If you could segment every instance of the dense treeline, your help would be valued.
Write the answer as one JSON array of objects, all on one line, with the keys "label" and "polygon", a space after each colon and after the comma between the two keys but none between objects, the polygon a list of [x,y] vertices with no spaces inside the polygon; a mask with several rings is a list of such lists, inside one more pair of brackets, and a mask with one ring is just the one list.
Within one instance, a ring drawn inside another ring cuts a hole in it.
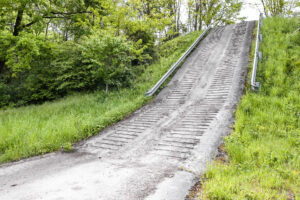
[{"label": "dense treeline", "polygon": [[[0,106],[18,106],[30,103],[37,103],[57,98],[75,91],[88,91],[98,89],[104,89],[108,93],[110,88],[127,87],[142,69],[138,66],[150,63],[158,57],[156,52],[157,44],[171,39],[188,30],[188,26],[181,23],[180,16],[181,0],[92,0],[1,0],[0,6]],[[199,30],[211,23],[231,23],[236,17],[242,4],[237,0],[208,0],[202,2],[194,20],[201,25],[195,26],[195,30]],[[198,6],[198,4],[191,4],[190,9]]]}]

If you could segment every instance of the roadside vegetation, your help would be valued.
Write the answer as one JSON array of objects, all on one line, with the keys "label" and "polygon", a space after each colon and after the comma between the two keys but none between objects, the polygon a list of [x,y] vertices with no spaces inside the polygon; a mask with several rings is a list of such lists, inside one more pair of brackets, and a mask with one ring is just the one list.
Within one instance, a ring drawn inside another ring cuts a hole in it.
[{"label": "roadside vegetation", "polygon": [[[300,199],[300,80],[300,32],[294,32],[300,25],[300,18],[287,18],[275,17],[273,18],[267,18],[263,20],[262,32],[264,37],[261,47],[263,54],[263,61],[258,65],[257,79],[261,83],[261,87],[259,91],[253,93],[248,82],[246,93],[242,98],[235,115],[236,119],[233,132],[230,136],[226,137],[224,150],[228,155],[228,160],[218,159],[212,163],[203,178],[202,191],[198,199],[218,199],[222,200],[237,199],[258,199],[262,200],[273,199]],[[254,54],[252,50],[252,58]],[[251,73],[250,69],[249,78]]]},{"label": "roadside vegetation", "polygon": [[200,34],[200,32],[192,32],[190,34],[176,38],[167,42],[161,46],[159,52],[165,55],[149,66],[139,66],[143,71],[128,88],[115,89],[106,94],[105,90],[100,90],[90,93],[77,93],[52,102],[47,102],[40,105],[33,105],[16,108],[9,108],[0,110],[0,163],[6,162],[54,151],[64,148],[69,149],[71,145],[81,140],[91,136],[97,133],[102,129],[122,119],[152,99],[144,96],[144,93],[154,85],[169,68],[195,40]]}]

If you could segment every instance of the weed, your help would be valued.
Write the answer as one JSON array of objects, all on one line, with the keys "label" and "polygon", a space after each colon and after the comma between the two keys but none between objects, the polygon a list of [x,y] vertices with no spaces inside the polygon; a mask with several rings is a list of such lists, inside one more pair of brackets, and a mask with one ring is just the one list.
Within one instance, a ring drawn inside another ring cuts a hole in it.
[{"label": "weed", "polygon": [[69,142],[65,143],[62,147],[62,151],[65,152],[72,152],[73,148],[72,144]]}]

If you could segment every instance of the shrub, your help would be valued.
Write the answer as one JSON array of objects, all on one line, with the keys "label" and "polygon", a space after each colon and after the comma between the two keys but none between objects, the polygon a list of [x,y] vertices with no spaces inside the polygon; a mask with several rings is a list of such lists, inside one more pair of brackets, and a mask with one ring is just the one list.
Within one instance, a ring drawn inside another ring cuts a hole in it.
[{"label": "shrub", "polygon": [[105,84],[106,88],[106,93],[108,93],[109,86],[115,86],[119,87],[124,85],[128,85],[130,81],[131,69],[132,51],[133,47],[131,43],[126,41],[126,38],[120,36],[116,37],[110,34],[106,33],[97,33],[83,40],[82,45],[83,63],[87,66],[85,67],[96,69],[94,75],[99,82]]},{"label": "shrub", "polygon": [[133,76],[131,64],[134,52],[133,44],[123,37],[116,37],[108,33],[98,33],[82,39],[79,43],[73,41],[69,41],[60,43],[52,42],[28,33],[24,33],[17,37],[2,33],[0,37],[1,50],[0,57],[0,92],[1,90],[0,108],[7,105],[18,106],[31,103],[39,103],[48,100],[52,100],[63,96],[72,92],[81,91],[93,90],[106,87],[108,92],[108,87],[117,87],[128,86]]}]

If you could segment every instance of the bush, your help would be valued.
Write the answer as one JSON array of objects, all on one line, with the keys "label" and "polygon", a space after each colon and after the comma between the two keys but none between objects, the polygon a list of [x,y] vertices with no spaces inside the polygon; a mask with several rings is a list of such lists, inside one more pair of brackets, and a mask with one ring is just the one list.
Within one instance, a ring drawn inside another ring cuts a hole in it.
[{"label": "bush", "polygon": [[39,103],[48,100],[52,100],[73,92],[100,89],[111,87],[121,87],[130,85],[130,81],[133,77],[131,62],[133,58],[133,44],[123,37],[116,37],[107,33],[97,33],[89,37],[81,39],[79,43],[70,41],[59,43],[49,41],[31,34],[23,34],[17,37],[2,33],[0,37],[1,50],[0,57],[0,90],[1,92],[0,107],[8,105],[19,106],[31,103]]},{"label": "bush", "polygon": [[127,42],[126,38],[120,36],[116,37],[110,34],[104,33],[97,33],[89,37],[82,41],[82,47],[83,63],[89,68],[95,69],[93,76],[98,80],[99,83],[104,83],[106,86],[106,92],[108,92],[108,86],[115,86],[119,87],[124,85],[128,86],[130,82],[131,70],[132,51],[133,47],[131,43]]},{"label": "bush", "polygon": [[134,22],[132,21],[126,24],[126,26],[125,31],[130,40],[134,42],[136,51],[135,50],[136,57],[133,61],[133,65],[144,64],[151,63],[158,58],[158,55],[156,50],[155,41],[155,35],[151,30],[151,29],[141,22],[140,21],[136,21]]},{"label": "bush", "polygon": [[57,90],[59,94],[64,95],[73,91],[83,91],[95,89],[97,82],[95,75],[97,69],[95,67],[87,66],[84,62],[84,58],[82,46],[80,44],[68,41],[58,46],[56,50],[57,55],[55,60],[51,64],[54,69],[58,72],[57,76],[55,80],[58,85]]},{"label": "bush", "polygon": [[2,107],[9,104],[10,99],[10,95],[8,93],[9,88],[7,87],[8,86],[2,83],[0,83],[0,99],[1,99],[0,103],[0,107]]},{"label": "bush", "polygon": [[[32,102],[37,102],[56,98],[55,88],[57,87],[54,80],[56,73],[52,67],[51,69],[51,61],[55,59],[55,56],[53,50],[55,43],[42,39],[31,34],[24,34],[18,37],[0,37],[0,43],[5,43],[6,38],[11,38],[10,42],[6,42],[6,48],[1,56],[3,61],[2,72],[0,76],[0,83],[5,85],[5,93],[7,93],[9,97],[9,104],[14,105],[21,105]],[[0,101],[1,105],[8,104],[1,99]]]}]

